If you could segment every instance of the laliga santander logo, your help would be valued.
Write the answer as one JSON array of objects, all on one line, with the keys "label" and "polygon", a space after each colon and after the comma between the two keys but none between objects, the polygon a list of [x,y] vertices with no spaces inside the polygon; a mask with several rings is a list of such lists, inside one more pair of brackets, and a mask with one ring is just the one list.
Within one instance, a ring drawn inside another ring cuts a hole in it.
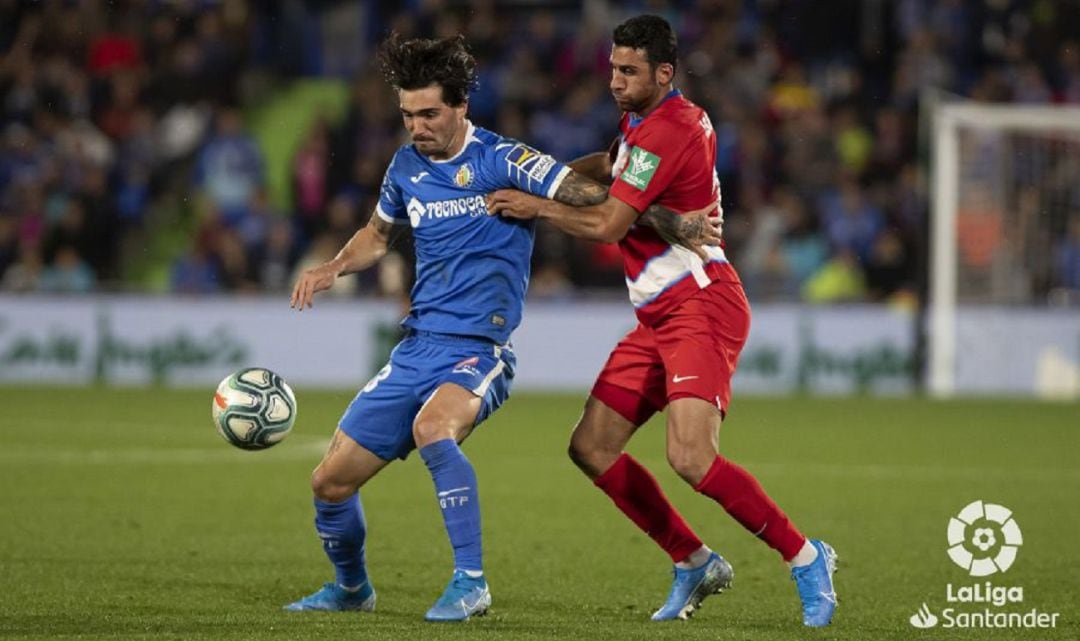
[{"label": "laliga santander logo", "polygon": [[[939,624],[942,629],[1007,629],[1012,628],[1037,629],[1056,628],[1061,613],[1044,611],[1026,604],[1023,586],[996,585],[988,580],[968,585],[947,584],[945,590],[946,606],[934,611],[926,602],[907,620],[917,629],[936,628]],[[999,572],[1005,573],[1013,564],[1023,540],[1020,528],[1007,507],[979,500],[967,505],[949,521],[947,532],[949,558],[973,577],[987,577]]]},{"label": "laliga santander logo", "polygon": [[1008,570],[1014,562],[1019,548],[1023,542],[1021,530],[1007,507],[978,500],[966,505],[948,524],[947,535],[949,545],[948,554],[952,561],[975,577],[983,577]]}]

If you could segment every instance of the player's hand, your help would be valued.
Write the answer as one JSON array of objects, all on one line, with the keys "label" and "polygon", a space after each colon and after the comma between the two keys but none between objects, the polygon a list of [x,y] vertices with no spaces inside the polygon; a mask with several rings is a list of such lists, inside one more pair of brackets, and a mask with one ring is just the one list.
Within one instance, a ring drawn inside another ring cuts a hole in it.
[{"label": "player's hand", "polygon": [[498,215],[511,218],[526,220],[536,218],[539,214],[539,210],[543,203],[544,199],[516,190],[502,189],[489,194],[485,198],[485,203],[490,215]]},{"label": "player's hand", "polygon": [[331,261],[315,267],[305,270],[294,285],[290,301],[290,307],[302,312],[305,307],[311,308],[314,295],[318,292],[329,289],[333,284],[339,274],[339,270]]},{"label": "player's hand", "polygon": [[721,217],[712,215],[718,206],[715,202],[705,207],[684,213],[680,218],[678,228],[671,230],[657,230],[661,237],[670,244],[682,246],[693,252],[704,261],[710,259],[705,248],[715,246],[720,246],[722,241],[722,227],[723,221]]}]

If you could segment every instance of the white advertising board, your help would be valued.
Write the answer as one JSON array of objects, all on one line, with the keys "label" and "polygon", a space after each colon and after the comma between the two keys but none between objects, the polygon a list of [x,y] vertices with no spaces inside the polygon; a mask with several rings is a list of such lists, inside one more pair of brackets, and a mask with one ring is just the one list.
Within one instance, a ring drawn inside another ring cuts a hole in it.
[{"label": "white advertising board", "polygon": [[[295,386],[358,388],[381,366],[395,341],[400,311],[395,305],[378,301],[323,301],[300,314],[276,298],[176,298],[110,297],[55,299],[31,297],[0,297],[0,383],[35,382],[82,384],[210,386],[239,366],[258,365],[279,371]],[[812,393],[906,393],[912,389],[912,316],[876,307],[824,308],[760,305],[755,307],[750,339],[744,351],[735,383],[736,390],[757,393],[800,391]],[[587,390],[619,338],[636,325],[631,309],[625,301],[598,303],[528,303],[525,320],[513,340],[519,363],[516,390]]]}]

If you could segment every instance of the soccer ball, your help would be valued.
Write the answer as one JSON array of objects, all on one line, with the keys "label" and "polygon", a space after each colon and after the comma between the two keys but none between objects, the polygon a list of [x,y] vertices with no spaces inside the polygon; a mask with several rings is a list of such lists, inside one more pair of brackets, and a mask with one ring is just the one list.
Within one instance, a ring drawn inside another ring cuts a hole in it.
[{"label": "soccer ball", "polygon": [[212,417],[218,432],[227,442],[241,449],[252,450],[264,449],[275,445],[286,437],[294,424],[297,412],[296,400],[290,387],[278,374],[262,368],[246,368],[229,375],[218,386],[212,404]]}]

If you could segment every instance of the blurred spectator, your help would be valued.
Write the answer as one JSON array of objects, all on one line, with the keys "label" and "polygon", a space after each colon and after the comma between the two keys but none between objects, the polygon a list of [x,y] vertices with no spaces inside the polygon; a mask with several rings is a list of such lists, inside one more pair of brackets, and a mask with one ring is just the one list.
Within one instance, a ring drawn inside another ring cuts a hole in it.
[{"label": "blurred spectator", "polygon": [[786,218],[784,234],[781,246],[783,262],[796,288],[801,288],[825,263],[829,256],[829,246],[818,227],[818,218],[809,212],[804,201],[793,193],[786,193],[777,201],[783,209]]},{"label": "blurred spectator", "polygon": [[263,186],[264,179],[261,153],[256,142],[244,129],[241,116],[235,108],[223,107],[218,111],[215,130],[199,153],[195,170],[196,185],[206,193],[226,224],[231,226],[237,224],[246,215],[249,202],[256,191]]},{"label": "blurred spectator", "polygon": [[837,188],[828,190],[821,198],[819,204],[824,230],[833,248],[838,252],[849,252],[861,263],[865,264],[873,246],[884,227],[885,220],[882,212],[867,199],[861,186],[854,179],[844,179]]},{"label": "blurred spectator", "polygon": [[836,114],[833,119],[834,142],[841,167],[845,171],[855,175],[861,174],[868,164],[873,154],[874,140],[859,120],[858,116],[853,107],[848,104],[837,109]]},{"label": "blurred spectator", "polygon": [[326,227],[325,212],[329,184],[329,152],[328,127],[324,119],[319,118],[310,128],[293,158],[291,175],[296,214],[303,238],[311,239]]},{"label": "blurred spectator", "polygon": [[867,292],[870,300],[877,302],[886,301],[902,290],[911,290],[910,260],[903,242],[899,234],[887,228],[875,241],[865,267]]},{"label": "blurred spectator", "polygon": [[33,243],[22,242],[18,247],[18,259],[5,270],[2,281],[0,281],[0,290],[7,292],[27,293],[37,291],[41,280],[43,265],[42,255],[39,246]]},{"label": "blurred spectator", "polygon": [[618,115],[609,96],[600,92],[600,84],[589,79],[584,79],[573,86],[560,110],[539,112],[533,117],[530,129],[530,140],[547,141],[544,151],[563,161],[569,161],[589,153],[606,149],[617,132]]},{"label": "blurred spectator", "polygon": [[171,272],[170,285],[172,291],[185,294],[203,294],[223,291],[224,281],[221,267],[213,249],[214,242],[213,235],[215,230],[209,226],[203,226],[197,233],[192,247],[189,251],[174,262]]},{"label": "blurred spectator", "polygon": [[[480,85],[470,99],[470,116],[476,124],[524,141],[565,160],[609,146],[619,117],[607,90],[610,29],[628,10],[614,0],[555,4],[494,2],[258,2],[0,3],[0,277],[5,289],[83,291],[89,288],[123,289],[140,280],[137,265],[171,269],[173,288],[183,292],[286,291],[294,271],[335,250],[370,216],[387,162],[404,139],[396,98],[372,64],[370,52],[388,30],[427,38],[464,32],[479,63]],[[892,301],[920,290],[915,267],[925,256],[926,194],[917,141],[920,96],[931,87],[979,101],[1080,104],[1080,12],[1075,3],[900,0],[892,3],[825,0],[813,3],[732,1],[638,2],[634,9],[662,12],[679,31],[681,56],[676,85],[710,113],[717,136],[717,171],[721,182],[729,253],[755,298]],[[1042,196],[1000,191],[1001,159],[1015,141],[991,135],[974,137],[959,214],[961,269],[979,273],[1016,299],[1076,287],[1077,224],[1066,218],[1080,203],[1074,148],[1063,156],[1022,147],[1009,171],[1019,185],[1036,185]],[[579,289],[624,287],[616,248],[573,240],[540,226],[533,261],[534,295],[564,297]],[[254,109],[287,98],[295,80],[319,74],[353,77],[342,119],[313,108],[307,132],[249,132],[243,125]],[[399,252],[378,272],[343,281],[346,292],[401,296],[412,278],[407,240],[397,239]],[[1045,221],[1048,202],[1062,218]]]},{"label": "blurred spectator", "polygon": [[1,283],[7,269],[15,262],[18,256],[18,250],[19,246],[18,237],[18,227],[15,217],[0,209],[0,281]]},{"label": "blurred spectator", "polygon": [[268,230],[263,242],[251,250],[252,260],[256,270],[255,279],[264,291],[280,293],[290,291],[292,284],[290,279],[298,259],[297,252],[297,244],[294,240],[293,227],[289,221],[283,218],[277,218],[270,221]]},{"label": "blurred spectator", "polygon": [[67,244],[61,244],[56,248],[51,262],[42,272],[38,286],[41,291],[51,293],[85,293],[93,290],[95,278],[93,272],[74,246]]},{"label": "blurred spectator", "polygon": [[855,256],[848,250],[835,255],[805,283],[802,293],[805,301],[812,303],[832,303],[855,302],[862,300],[866,292],[865,278]]},{"label": "blurred spectator", "polygon": [[1074,215],[1068,225],[1067,235],[1060,241],[1056,249],[1056,256],[1055,265],[1057,272],[1057,281],[1061,287],[1074,292],[1074,296],[1080,296],[1080,216]]}]

